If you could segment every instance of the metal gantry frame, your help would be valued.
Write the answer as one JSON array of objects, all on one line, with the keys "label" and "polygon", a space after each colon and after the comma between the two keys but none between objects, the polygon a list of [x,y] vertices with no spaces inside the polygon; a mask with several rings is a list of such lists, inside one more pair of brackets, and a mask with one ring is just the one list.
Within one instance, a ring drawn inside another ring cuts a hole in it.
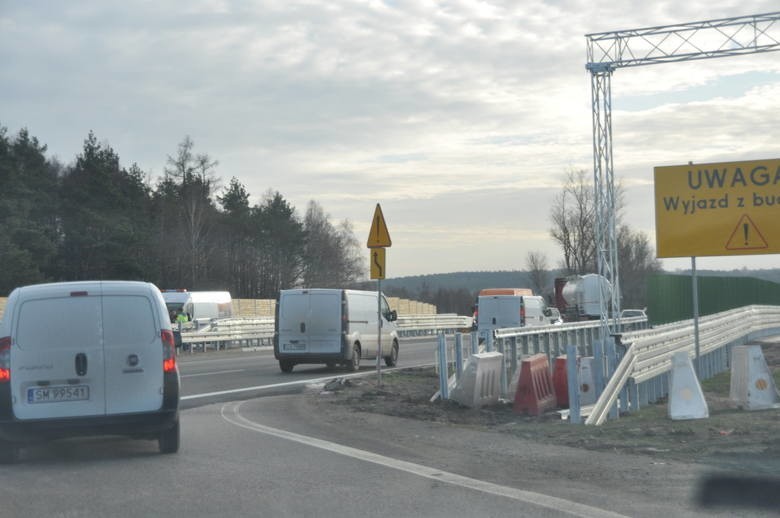
[{"label": "metal gantry frame", "polygon": [[[596,250],[599,273],[611,283],[602,287],[600,299],[601,315],[600,340],[606,340],[612,332],[620,332],[620,289],[616,232],[616,207],[612,145],[611,94],[611,78],[615,69],[673,62],[699,60],[776,51],[780,50],[780,12],[761,14],[645,28],[587,34],[587,70],[591,73],[595,207],[596,217]],[[613,315],[611,320],[609,315],[610,305]]]}]

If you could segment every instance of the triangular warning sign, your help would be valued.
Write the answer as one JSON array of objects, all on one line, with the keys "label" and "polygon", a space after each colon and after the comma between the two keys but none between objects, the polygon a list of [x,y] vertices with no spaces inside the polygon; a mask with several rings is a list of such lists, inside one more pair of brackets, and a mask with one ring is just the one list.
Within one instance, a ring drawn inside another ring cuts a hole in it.
[{"label": "triangular warning sign", "polygon": [[743,214],[726,244],[726,250],[756,250],[768,248],[768,244],[759,229],[748,215]]},{"label": "triangular warning sign", "polygon": [[386,223],[379,203],[377,204],[373,218],[372,223],[367,242],[367,248],[374,248],[391,247],[391,241]]}]

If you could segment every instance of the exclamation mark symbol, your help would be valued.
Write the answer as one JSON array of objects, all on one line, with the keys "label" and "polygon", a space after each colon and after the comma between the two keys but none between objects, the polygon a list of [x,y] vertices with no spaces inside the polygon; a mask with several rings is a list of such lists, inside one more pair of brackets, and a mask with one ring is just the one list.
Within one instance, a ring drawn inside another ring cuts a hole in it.
[{"label": "exclamation mark symbol", "polygon": [[749,229],[749,225],[746,223],[744,224],[743,225],[743,231],[745,242],[746,247],[749,243],[748,234]]}]

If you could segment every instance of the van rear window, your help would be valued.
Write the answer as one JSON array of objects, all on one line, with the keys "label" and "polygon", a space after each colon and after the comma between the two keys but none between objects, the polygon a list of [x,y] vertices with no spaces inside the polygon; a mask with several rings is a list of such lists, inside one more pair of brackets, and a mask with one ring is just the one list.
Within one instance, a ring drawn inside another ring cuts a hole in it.
[{"label": "van rear window", "polygon": [[126,344],[146,344],[155,340],[158,334],[157,327],[152,306],[148,298],[141,296],[103,296],[103,315],[104,337],[106,346]]},{"label": "van rear window", "polygon": [[99,297],[86,296],[29,300],[21,304],[16,334],[16,342],[20,348],[27,350],[40,350],[55,347],[81,347],[100,346],[100,318],[101,310]]}]

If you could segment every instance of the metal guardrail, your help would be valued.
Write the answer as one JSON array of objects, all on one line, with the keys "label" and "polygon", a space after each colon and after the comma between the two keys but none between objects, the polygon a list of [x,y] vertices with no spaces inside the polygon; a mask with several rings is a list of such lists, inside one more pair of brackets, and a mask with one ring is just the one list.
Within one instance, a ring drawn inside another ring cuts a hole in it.
[{"label": "metal guardrail", "polygon": [[[212,320],[209,324],[202,326],[191,323],[183,324],[181,328],[182,345],[191,351],[198,349],[205,350],[209,348],[222,349],[236,347],[271,346],[274,333],[274,318],[270,317],[260,318],[239,318]],[[417,336],[433,334],[440,332],[452,333],[472,326],[472,318],[455,314],[440,314],[436,315],[408,315],[400,316],[396,322],[400,336]]]},{"label": "metal guardrail", "polygon": [[[527,355],[543,353],[547,354],[551,365],[553,359],[557,356],[565,354],[567,345],[576,345],[581,356],[589,356],[593,354],[592,345],[594,341],[598,339],[600,330],[600,321],[589,321],[555,324],[545,326],[496,329],[494,335],[498,350],[510,349],[515,350],[520,354]],[[634,317],[621,319],[621,326],[624,332],[646,329],[650,326],[647,317]]]},{"label": "metal guardrail", "polygon": [[[627,349],[585,423],[596,425],[603,424],[611,413],[615,415],[618,402],[622,411],[636,411],[643,405],[656,402],[668,395],[668,376],[671,369],[671,359],[675,352],[686,350],[693,359],[695,352],[693,321],[689,320],[657,327],[652,330],[624,334],[622,340]],[[753,305],[703,317],[699,320],[700,355],[697,367],[699,380],[707,379],[729,368],[731,347],[756,338],[780,333],[780,306],[765,306]]]},{"label": "metal guardrail", "polygon": [[396,322],[400,336],[414,336],[434,334],[441,332],[452,333],[466,329],[471,329],[473,322],[472,317],[458,315],[452,314],[418,315],[401,315]]},{"label": "metal guardrail", "polygon": [[210,347],[218,350],[234,347],[268,346],[272,345],[274,330],[274,318],[269,316],[264,318],[239,318],[212,320],[208,326],[198,327],[191,324],[182,326],[181,335],[183,347],[191,352],[197,349],[205,350]]}]

